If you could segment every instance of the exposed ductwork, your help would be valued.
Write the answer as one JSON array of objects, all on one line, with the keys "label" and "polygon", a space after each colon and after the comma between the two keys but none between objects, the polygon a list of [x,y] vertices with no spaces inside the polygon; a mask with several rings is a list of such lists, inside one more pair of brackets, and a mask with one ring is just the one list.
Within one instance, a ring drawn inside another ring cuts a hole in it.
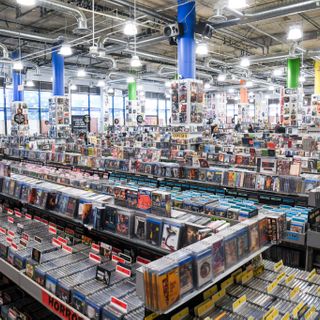
[{"label": "exposed ductwork", "polygon": [[14,31],[6,29],[0,29],[0,34],[3,36],[8,36],[14,38],[21,38],[38,42],[47,43],[52,43],[56,42],[56,39],[54,38],[50,38],[43,35],[30,33],[26,33],[18,31]]},{"label": "exposed ductwork", "polygon": [[109,61],[113,62],[112,63],[112,67],[111,68],[115,70],[116,68],[117,70],[117,63],[115,59],[110,56],[99,56],[98,59]]},{"label": "exposed ductwork", "polygon": [[88,26],[87,19],[84,13],[77,7],[68,3],[65,3],[58,0],[39,0],[42,6],[51,9],[67,14],[74,16],[77,20],[78,24],[78,26],[74,31],[74,33],[79,34],[84,34],[89,32]]},{"label": "exposed ductwork", "polygon": [[9,52],[7,46],[4,46],[6,45],[0,43],[0,48],[2,51],[2,59],[8,60],[10,59],[9,56]]},{"label": "exposed ductwork", "polygon": [[252,13],[243,13],[239,11],[235,10],[230,11],[238,18],[229,20],[225,22],[217,23],[213,23],[207,22],[216,29],[226,28],[237,25],[245,24],[277,17],[286,16],[290,15],[320,8],[320,0],[310,0],[308,1],[303,1],[298,3],[287,5],[281,7],[277,6],[263,11]]}]

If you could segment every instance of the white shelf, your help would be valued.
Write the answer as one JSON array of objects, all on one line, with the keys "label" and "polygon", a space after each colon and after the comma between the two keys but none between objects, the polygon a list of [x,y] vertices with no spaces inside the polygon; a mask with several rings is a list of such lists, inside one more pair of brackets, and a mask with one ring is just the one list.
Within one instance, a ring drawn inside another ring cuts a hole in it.
[{"label": "white shelf", "polygon": [[49,310],[57,316],[62,319],[74,318],[78,320],[90,320],[86,317],[66,303],[61,300],[51,293],[26,276],[23,271],[19,271],[6,261],[0,258],[0,271],[6,276],[14,282],[26,292],[35,299],[42,304]]},{"label": "white shelf", "polygon": [[[230,268],[226,271],[204,286],[197,290],[195,290],[189,294],[183,297],[176,303],[166,311],[165,310],[164,314],[168,314],[172,312],[181,306],[197,296],[214,285],[228,276],[245,264],[249,262],[254,258],[268,249],[272,246],[271,244],[263,247],[259,250],[240,261],[237,264]],[[144,292],[138,292],[143,289],[144,289],[144,285],[140,286],[137,285],[137,293],[140,297],[144,297]]]}]

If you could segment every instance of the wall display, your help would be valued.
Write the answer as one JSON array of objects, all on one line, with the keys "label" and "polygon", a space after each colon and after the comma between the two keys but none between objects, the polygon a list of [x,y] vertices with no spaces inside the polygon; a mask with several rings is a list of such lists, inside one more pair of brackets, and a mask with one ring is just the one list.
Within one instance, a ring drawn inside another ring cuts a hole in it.
[{"label": "wall display", "polygon": [[20,102],[16,101],[18,102],[12,102],[11,107],[12,120],[11,121],[11,134],[14,136],[22,136],[26,135],[26,137],[29,133],[29,122],[28,107],[26,103],[24,102]]}]

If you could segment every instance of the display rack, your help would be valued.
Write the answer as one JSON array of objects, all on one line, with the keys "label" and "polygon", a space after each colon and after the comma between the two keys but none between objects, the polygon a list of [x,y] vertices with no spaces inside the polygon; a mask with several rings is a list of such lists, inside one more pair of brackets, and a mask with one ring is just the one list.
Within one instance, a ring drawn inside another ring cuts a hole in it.
[{"label": "display rack", "polygon": [[20,271],[10,264],[4,260],[0,258],[0,269],[2,273],[15,283],[22,289],[42,304],[49,310],[59,317],[64,320],[74,319],[75,320],[90,320],[69,305],[58,298],[29,278],[24,274],[24,270]]}]

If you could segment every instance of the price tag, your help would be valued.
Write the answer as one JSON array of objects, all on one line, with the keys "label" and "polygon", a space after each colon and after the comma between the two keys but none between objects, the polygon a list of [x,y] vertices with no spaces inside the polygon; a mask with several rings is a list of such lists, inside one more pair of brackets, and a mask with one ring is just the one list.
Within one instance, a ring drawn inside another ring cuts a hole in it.
[{"label": "price tag", "polygon": [[6,229],[5,229],[1,227],[0,228],[0,233],[5,235],[6,233]]},{"label": "price tag", "polygon": [[242,268],[237,269],[235,272],[234,271],[231,275],[235,280],[236,278],[239,274],[242,274]]},{"label": "price tag", "polygon": [[61,246],[62,244],[66,245],[68,243],[67,239],[65,239],[60,236],[56,239],[60,242]]},{"label": "price tag", "polygon": [[220,290],[219,292],[212,296],[211,300],[215,303],[226,295],[226,290],[224,289]]},{"label": "price tag", "polygon": [[25,218],[29,220],[32,220],[32,216],[29,214],[25,214]]},{"label": "price tag", "polygon": [[15,233],[13,231],[9,230],[7,231],[9,232],[7,232],[10,237],[15,237]]},{"label": "price tag", "polygon": [[51,226],[49,228],[49,233],[52,234],[57,234],[57,229],[55,227]]},{"label": "price tag", "polygon": [[8,222],[12,224],[14,224],[14,218],[12,217],[8,217]]},{"label": "price tag", "polygon": [[284,260],[280,260],[279,262],[274,265],[274,271],[277,272],[284,266],[283,261]]},{"label": "price tag", "polygon": [[118,272],[128,277],[131,277],[131,270],[128,269],[119,265],[117,265],[116,268],[116,272]]},{"label": "price tag", "polygon": [[320,296],[320,286],[317,291],[317,295]]},{"label": "price tag", "polygon": [[21,218],[22,216],[21,212],[17,210],[14,210],[14,213],[16,217]]},{"label": "price tag", "polygon": [[10,215],[13,215],[14,213],[12,209],[7,209],[7,213]]},{"label": "price tag", "polygon": [[299,293],[300,292],[300,288],[298,287],[296,287],[290,291],[290,298],[291,300],[295,298]]},{"label": "price tag", "polygon": [[112,255],[112,261],[120,263],[123,263],[124,265],[125,261],[124,259],[119,257],[120,256],[114,255]]},{"label": "price tag", "polygon": [[295,276],[295,274],[293,274],[289,276],[285,281],[286,284],[288,285],[294,280]]},{"label": "price tag", "polygon": [[90,259],[95,262],[100,264],[101,262],[101,256],[95,254],[91,252],[90,254],[89,252],[89,259]]},{"label": "price tag", "polygon": [[136,258],[136,262],[141,265],[146,265],[150,263],[152,261],[150,260],[139,256]]},{"label": "price tag", "polygon": [[276,279],[279,283],[284,279],[285,279],[286,275],[285,272],[282,272],[282,273],[278,275]]},{"label": "price tag", "polygon": [[253,272],[252,270],[248,272],[242,277],[241,283],[242,281],[242,284],[248,283],[253,277]]},{"label": "price tag", "polygon": [[304,306],[304,302],[301,302],[293,309],[292,314],[295,318],[297,317],[299,312]]},{"label": "price tag", "polygon": [[171,319],[172,320],[182,320],[188,316],[189,314],[189,308],[187,307],[185,308],[178,313],[172,316]]},{"label": "price tag", "polygon": [[73,253],[73,248],[69,246],[65,245],[62,245],[62,250],[68,253]]},{"label": "price tag", "polygon": [[91,247],[93,251],[94,251],[99,253],[100,251],[100,246],[97,244],[92,243]]},{"label": "price tag", "polygon": [[194,312],[196,316],[201,317],[208,313],[214,306],[214,302],[211,300],[207,300],[202,303],[194,308]]},{"label": "price tag", "polygon": [[234,312],[238,309],[245,303],[246,303],[247,299],[246,301],[246,295],[244,295],[241,297],[233,303],[232,308],[233,308],[233,312]]},{"label": "price tag", "polygon": [[312,317],[316,311],[316,310],[315,306],[312,306],[307,312],[305,316],[305,320],[313,319],[312,318]]},{"label": "price tag", "polygon": [[214,286],[210,288],[203,293],[203,299],[206,300],[211,297],[215,294],[217,293],[218,289],[217,285],[214,285]]},{"label": "price tag", "polygon": [[274,281],[269,285],[267,287],[267,292],[268,294],[272,293],[274,289],[278,286],[279,282],[280,281],[276,280]]},{"label": "price tag", "polygon": [[118,309],[124,313],[127,313],[128,305],[123,301],[115,297],[111,297],[110,304],[114,306]]},{"label": "price tag", "polygon": [[222,281],[221,287],[222,289],[226,289],[231,286],[234,282],[234,278],[232,277],[231,277],[228,279],[223,282]]}]

